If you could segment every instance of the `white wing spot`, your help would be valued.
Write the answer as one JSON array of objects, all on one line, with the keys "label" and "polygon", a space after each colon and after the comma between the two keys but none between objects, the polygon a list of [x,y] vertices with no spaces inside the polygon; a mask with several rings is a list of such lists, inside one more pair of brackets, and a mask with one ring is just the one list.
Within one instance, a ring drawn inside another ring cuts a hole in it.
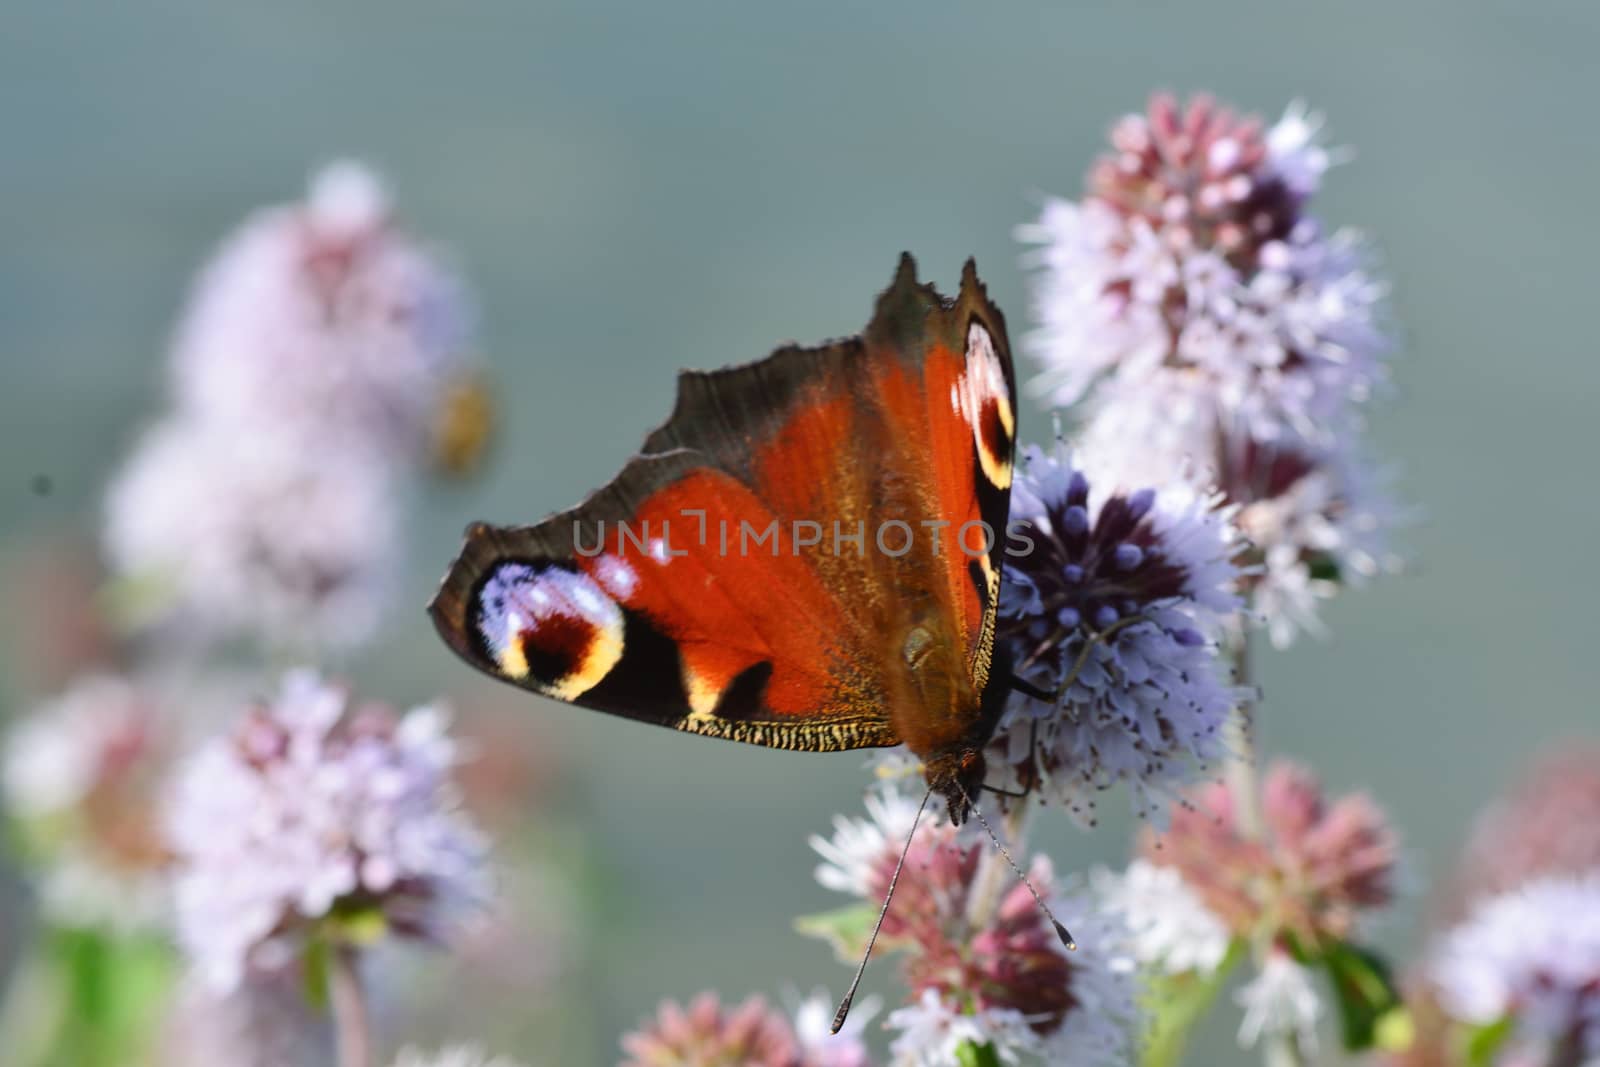
[{"label": "white wing spot", "polygon": [[[624,620],[621,608],[589,576],[557,567],[538,569],[527,564],[502,564],[484,584],[477,601],[477,626],[494,661],[508,677],[530,680],[542,692],[559,699],[574,700],[600,682],[619,661],[623,652]],[[560,634],[561,651],[578,653],[565,674],[554,677],[531,676],[524,644],[539,645],[541,628],[563,620],[578,620],[588,631],[587,640],[575,647],[569,634]]]}]

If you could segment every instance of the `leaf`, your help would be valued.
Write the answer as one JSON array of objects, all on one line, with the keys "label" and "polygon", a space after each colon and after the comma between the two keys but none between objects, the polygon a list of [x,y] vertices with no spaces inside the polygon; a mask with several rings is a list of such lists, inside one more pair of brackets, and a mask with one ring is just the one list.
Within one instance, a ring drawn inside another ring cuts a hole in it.
[{"label": "leaf", "polygon": [[1497,1054],[1510,1036],[1514,1027],[1514,1018],[1508,1015],[1496,1022],[1472,1028],[1469,1033],[1466,1045],[1466,1064],[1470,1067],[1493,1067]]},{"label": "leaf", "polygon": [[62,1019],[42,1062],[77,1067],[115,1067],[137,1057],[150,1044],[162,1004],[170,994],[175,973],[174,962],[166,945],[156,938],[114,935],[106,930],[86,928],[57,928],[49,934],[50,962],[60,989]]},{"label": "leaf", "polygon": [[1001,1062],[997,1053],[992,1044],[986,1043],[978,1045],[969,1040],[961,1043],[956,1050],[956,1060],[959,1067],[1001,1067]]},{"label": "leaf", "polygon": [[1388,965],[1375,953],[1346,942],[1338,942],[1324,948],[1320,960],[1329,973],[1340,1013],[1344,1046],[1348,1051],[1359,1051],[1379,1047],[1394,1051],[1409,1047],[1413,1029],[1409,1013],[1392,979]]},{"label": "leaf", "polygon": [[1181,1062],[1192,1027],[1206,1015],[1232,971],[1244,956],[1246,949],[1243,940],[1236,939],[1230,945],[1227,953],[1214,971],[1207,975],[1188,972],[1176,975],[1156,974],[1147,979],[1144,1000],[1148,1028],[1141,1058],[1142,1067],[1173,1067]]},{"label": "leaf", "polygon": [[797,918],[794,923],[795,929],[803,935],[823,940],[831,946],[840,961],[852,964],[858,962],[865,949],[877,916],[877,910],[869,904],[861,904]]}]

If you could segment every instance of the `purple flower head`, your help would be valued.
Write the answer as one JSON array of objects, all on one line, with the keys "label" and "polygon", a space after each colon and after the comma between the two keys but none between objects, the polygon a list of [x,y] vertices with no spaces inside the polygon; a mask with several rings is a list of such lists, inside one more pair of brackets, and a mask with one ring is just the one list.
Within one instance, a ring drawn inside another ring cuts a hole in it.
[{"label": "purple flower head", "polygon": [[1126,491],[1089,478],[1062,449],[1052,456],[1030,448],[1013,487],[1012,521],[1027,522],[1033,549],[1010,558],[1002,591],[999,633],[1018,676],[1044,692],[1060,694],[1052,700],[1019,697],[1004,715],[991,749],[991,764],[1010,767],[1016,784],[1054,798],[1085,820],[1093,811],[1093,794],[1121,780],[1131,784],[1142,801],[1163,795],[1221,754],[1220,727],[1240,694],[1224,682],[1213,638],[1238,606],[1233,544],[1226,518],[1210,501],[1180,486],[1160,493],[1150,488]]},{"label": "purple flower head", "polygon": [[343,936],[344,922],[358,922],[362,937],[372,936],[374,924],[395,937],[441,941],[484,905],[489,895],[485,843],[458,807],[449,775],[457,759],[440,711],[424,706],[401,717],[377,705],[350,710],[347,694],[308,671],[289,673],[276,700],[250,711],[228,736],[212,740],[196,753],[176,780],[166,828],[174,855],[179,941],[200,976],[220,991],[231,989],[256,968],[282,966],[314,935]]}]

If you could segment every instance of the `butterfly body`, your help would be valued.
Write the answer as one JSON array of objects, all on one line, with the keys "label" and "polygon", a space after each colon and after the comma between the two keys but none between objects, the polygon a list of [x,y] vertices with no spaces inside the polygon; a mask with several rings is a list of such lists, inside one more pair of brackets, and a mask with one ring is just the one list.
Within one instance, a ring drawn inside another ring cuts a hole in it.
[{"label": "butterfly body", "polygon": [[787,347],[754,364],[680,375],[675,411],[614,480],[576,508],[527,527],[473,526],[429,610],[442,637],[463,658],[486,673],[558,700],[708,736],[794,750],[825,751],[905,744],[923,760],[928,780],[959,820],[983,778],[982,752],[999,714],[994,627],[1014,449],[1015,384],[1002,315],[989,302],[970,262],[953,301],[918,282],[907,256],[862,335],[813,348]]}]

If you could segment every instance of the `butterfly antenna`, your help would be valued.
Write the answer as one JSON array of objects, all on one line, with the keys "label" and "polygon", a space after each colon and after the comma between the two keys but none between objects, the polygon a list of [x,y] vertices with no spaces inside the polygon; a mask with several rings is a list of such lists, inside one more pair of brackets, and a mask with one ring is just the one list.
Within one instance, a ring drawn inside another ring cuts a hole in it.
[{"label": "butterfly antenna", "polygon": [[929,798],[934,790],[930,787],[921,801],[888,885],[881,909],[854,977],[836,1012],[831,1027],[831,1033],[836,1034],[841,1030],[851,1007],[885,918],[916,830]]},{"label": "butterfly antenna", "polygon": [[970,811],[975,815],[996,848],[1046,917],[1051,921],[1060,940],[1067,950],[1075,951],[1078,946],[1069,931],[1055,916],[1047,904],[996,834],[979,808],[973,803],[963,787],[957,783]]}]

